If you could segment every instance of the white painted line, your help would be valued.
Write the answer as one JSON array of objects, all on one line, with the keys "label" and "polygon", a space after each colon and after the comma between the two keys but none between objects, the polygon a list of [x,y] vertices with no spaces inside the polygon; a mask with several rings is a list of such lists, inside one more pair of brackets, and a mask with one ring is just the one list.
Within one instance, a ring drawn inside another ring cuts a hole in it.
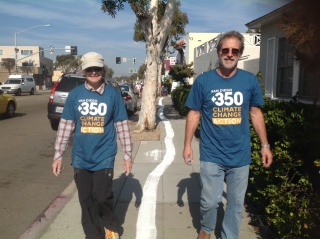
[{"label": "white painted line", "polygon": [[[158,182],[166,169],[174,161],[176,151],[173,142],[174,132],[169,121],[164,117],[163,112],[162,98],[160,98],[159,103],[160,107],[158,111],[158,115],[164,123],[166,132],[165,142],[166,150],[163,160],[148,176],[143,188],[143,196],[141,204],[139,210],[137,222],[136,227],[136,239],[146,238],[151,239],[157,239],[157,230],[155,220],[156,213],[157,193]],[[154,154],[156,161],[159,154]]]}]

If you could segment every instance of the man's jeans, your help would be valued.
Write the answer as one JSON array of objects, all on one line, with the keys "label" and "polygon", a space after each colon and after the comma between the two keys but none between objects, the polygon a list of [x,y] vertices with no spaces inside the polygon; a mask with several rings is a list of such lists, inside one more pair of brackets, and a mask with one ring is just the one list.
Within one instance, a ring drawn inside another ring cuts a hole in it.
[{"label": "man's jeans", "polygon": [[200,204],[200,209],[202,217],[201,222],[202,228],[206,233],[211,234],[213,230],[215,230],[217,219],[217,211],[222,202],[222,196],[224,188],[224,179],[226,180],[227,188],[226,194],[227,204],[222,224],[221,239],[238,239],[242,216],[242,209],[244,202],[245,195],[248,183],[249,165],[237,168],[227,167],[210,162],[201,161],[200,166],[200,175],[202,184]]}]

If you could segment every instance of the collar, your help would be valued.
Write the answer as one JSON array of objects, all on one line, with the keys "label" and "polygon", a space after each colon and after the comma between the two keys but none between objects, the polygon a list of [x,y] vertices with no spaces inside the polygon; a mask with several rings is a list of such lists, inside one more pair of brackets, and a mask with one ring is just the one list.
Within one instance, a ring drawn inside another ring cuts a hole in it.
[{"label": "collar", "polygon": [[105,85],[105,83],[102,83],[100,87],[96,90],[93,89],[87,82],[86,80],[85,83],[85,88],[90,91],[92,92],[96,92],[101,95],[104,93]]}]

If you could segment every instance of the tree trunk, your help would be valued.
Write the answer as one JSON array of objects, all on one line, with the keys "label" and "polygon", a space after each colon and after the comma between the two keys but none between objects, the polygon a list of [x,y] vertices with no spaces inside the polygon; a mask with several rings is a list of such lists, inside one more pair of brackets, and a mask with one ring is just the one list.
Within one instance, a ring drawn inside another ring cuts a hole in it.
[{"label": "tree trunk", "polygon": [[147,62],[146,75],[145,82],[142,94],[141,106],[141,110],[139,116],[139,120],[136,126],[137,131],[150,130],[154,130],[156,126],[156,104],[157,94],[158,72],[158,66],[161,65],[161,58],[160,56],[166,42],[172,22],[175,3],[176,5],[176,0],[168,0],[165,11],[164,16],[160,24],[158,22],[157,14],[158,8],[158,4],[157,0],[151,0],[149,8],[149,17],[141,19],[141,24],[143,25],[145,40],[146,38]]},{"label": "tree trunk", "polygon": [[141,108],[139,116],[139,120],[136,127],[140,131],[147,130],[151,130],[155,129],[156,125],[156,102],[157,94],[156,96],[157,82],[157,67],[158,69],[157,60],[157,54],[153,54],[157,52],[157,47],[148,45],[147,50],[147,64],[145,81],[142,93]]}]

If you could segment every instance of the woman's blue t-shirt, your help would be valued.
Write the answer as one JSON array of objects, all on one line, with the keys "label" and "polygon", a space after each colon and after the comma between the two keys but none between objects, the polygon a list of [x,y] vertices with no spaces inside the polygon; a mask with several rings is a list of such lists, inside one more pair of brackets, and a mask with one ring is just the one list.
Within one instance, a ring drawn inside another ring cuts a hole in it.
[{"label": "woman's blue t-shirt", "polygon": [[74,168],[82,169],[86,169],[91,171],[95,171],[106,168],[113,168],[114,164],[115,156],[117,152],[117,138],[114,123],[125,120],[128,118],[121,94],[113,87],[107,84],[105,85],[104,92],[101,96],[98,92],[87,90],[84,84],[73,89],[69,94],[61,117],[67,120],[73,120],[75,123],[75,128],[72,152],[72,164]]},{"label": "woman's blue t-shirt", "polygon": [[199,76],[195,81],[191,89],[185,105],[189,108],[201,112],[200,149],[200,160],[212,162],[225,166],[236,167],[244,166],[251,163],[250,131],[249,114],[250,106],[260,106],[264,103],[260,86],[256,76],[249,72],[237,68],[237,72],[231,78],[223,78],[214,70],[205,73]]}]

